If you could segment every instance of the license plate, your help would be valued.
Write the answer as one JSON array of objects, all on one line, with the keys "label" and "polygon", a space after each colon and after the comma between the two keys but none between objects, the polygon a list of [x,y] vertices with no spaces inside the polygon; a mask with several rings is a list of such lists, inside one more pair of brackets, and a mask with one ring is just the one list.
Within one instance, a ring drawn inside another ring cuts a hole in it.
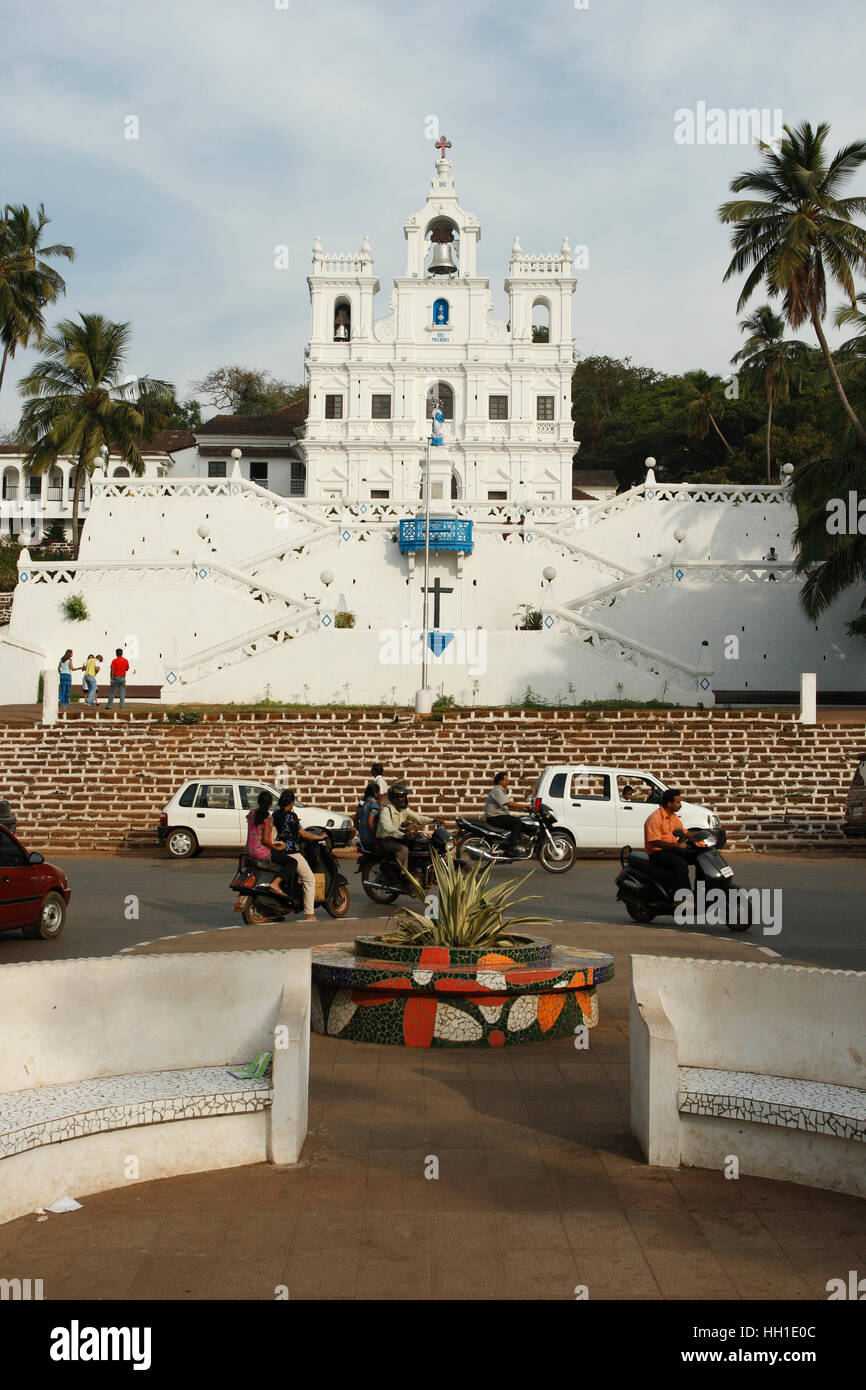
[{"label": "license plate", "polygon": [[729,866],[725,866],[721,871],[721,875],[726,878],[733,877],[733,869]]}]

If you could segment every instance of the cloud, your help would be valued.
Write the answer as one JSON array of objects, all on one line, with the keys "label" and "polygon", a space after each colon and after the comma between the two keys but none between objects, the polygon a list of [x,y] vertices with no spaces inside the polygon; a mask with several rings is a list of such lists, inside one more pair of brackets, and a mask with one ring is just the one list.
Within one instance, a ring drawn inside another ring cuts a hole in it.
[{"label": "cloud", "polygon": [[[674,372],[697,364],[723,371],[738,342],[735,286],[721,284],[730,244],[714,215],[733,175],[755,160],[748,147],[678,147],[673,140],[673,112],[703,99],[708,105],[781,107],[788,119],[831,120],[835,146],[861,135],[859,46],[829,41],[827,12],[803,0],[791,0],[782,26],[775,11],[738,0],[723,7],[699,7],[685,1],[592,0],[584,11],[565,0],[440,2],[433,8],[381,0],[376,4],[259,0],[161,0],[124,8],[99,0],[80,6],[42,0],[38,30],[24,7],[4,19],[5,71],[0,100],[4,144],[3,201],[45,202],[56,238],[74,242],[79,258],[65,273],[70,292],[52,318],[94,309],[134,324],[132,371],[148,371],[185,385],[222,361],[242,361],[300,380],[310,311],[306,283],[314,235],[330,250],[353,250],[369,235],[382,288],[376,312],[386,314],[391,278],[405,269],[402,221],[422,204],[433,165],[424,119],[434,113],[453,144],[454,175],[462,203],[482,219],[479,273],[489,275],[499,313],[506,307],[502,285],[515,232],[526,250],[555,250],[564,235],[590,248],[590,268],[580,273],[574,320],[577,349],[623,355]],[[2,423],[13,423],[18,403],[11,385],[34,358],[18,355],[0,400]],[[858,33],[859,5],[837,0],[833,33]],[[274,269],[274,247],[289,245],[290,268]],[[126,116],[140,121],[140,139],[124,139]]]}]

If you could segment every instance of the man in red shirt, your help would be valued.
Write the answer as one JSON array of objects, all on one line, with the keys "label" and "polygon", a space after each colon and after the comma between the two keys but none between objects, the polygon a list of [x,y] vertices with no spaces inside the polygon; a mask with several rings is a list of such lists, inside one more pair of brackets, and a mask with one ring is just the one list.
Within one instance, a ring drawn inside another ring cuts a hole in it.
[{"label": "man in red shirt", "polygon": [[108,709],[112,709],[115,693],[119,694],[119,706],[121,710],[125,707],[126,683],[126,675],[129,669],[129,663],[123,655],[123,649],[118,648],[110,666],[110,692],[106,707]]},{"label": "man in red shirt", "polygon": [[688,864],[680,846],[685,830],[678,814],[682,804],[681,792],[669,788],[662,794],[660,806],[646,820],[644,830],[645,848],[651,857],[652,870],[673,890],[690,887]]}]

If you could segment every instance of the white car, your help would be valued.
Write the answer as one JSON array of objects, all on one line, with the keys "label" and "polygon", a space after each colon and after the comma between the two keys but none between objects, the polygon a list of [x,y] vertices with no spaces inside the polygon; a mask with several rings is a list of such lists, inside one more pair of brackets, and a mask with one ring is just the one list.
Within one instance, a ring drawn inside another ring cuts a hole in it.
[{"label": "white car", "polygon": [[[246,845],[248,812],[256,807],[259,794],[265,790],[273,795],[275,807],[280,794],[279,790],[267,784],[247,779],[212,778],[185,782],[163,810],[157,832],[159,841],[175,859],[189,858],[210,847],[241,849]],[[355,833],[353,823],[347,815],[301,804],[296,800],[294,808],[303,829],[325,829],[333,847],[343,846],[351,841]]]},{"label": "white car", "polygon": [[[580,849],[620,849],[626,845],[643,848],[645,821],[660,802],[665,784],[649,773],[622,767],[578,765],[546,767],[534,792],[535,803],[546,803],[557,818],[558,825],[568,832]],[[705,807],[683,800],[679,816],[686,828],[709,828],[717,831],[721,828],[719,818]]]}]

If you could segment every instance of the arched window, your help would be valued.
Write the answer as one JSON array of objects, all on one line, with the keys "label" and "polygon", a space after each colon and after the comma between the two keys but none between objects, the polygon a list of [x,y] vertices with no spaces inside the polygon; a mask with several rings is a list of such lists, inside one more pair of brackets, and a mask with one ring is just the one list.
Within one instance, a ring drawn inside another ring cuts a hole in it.
[{"label": "arched window", "polygon": [[118,479],[130,479],[130,472],[128,468],[124,466],[117,466],[113,472],[113,478]]},{"label": "arched window", "polygon": [[7,468],[3,470],[2,483],[2,500],[6,500],[13,501],[19,499],[19,474],[17,469],[11,468]]},{"label": "arched window", "polygon": [[454,393],[448,382],[438,381],[428,389],[426,403],[426,416],[428,420],[432,419],[434,400],[438,398],[441,403],[443,418],[447,420],[454,420]]},{"label": "arched window", "polygon": [[550,306],[546,300],[540,299],[535,301],[532,308],[532,343],[550,343]]},{"label": "arched window", "polygon": [[447,326],[449,323],[449,304],[447,300],[443,298],[437,298],[434,303],[433,308],[433,323],[437,326]]},{"label": "arched window", "polygon": [[347,298],[342,297],[335,300],[334,313],[334,341],[349,341],[351,337],[351,304]]}]

